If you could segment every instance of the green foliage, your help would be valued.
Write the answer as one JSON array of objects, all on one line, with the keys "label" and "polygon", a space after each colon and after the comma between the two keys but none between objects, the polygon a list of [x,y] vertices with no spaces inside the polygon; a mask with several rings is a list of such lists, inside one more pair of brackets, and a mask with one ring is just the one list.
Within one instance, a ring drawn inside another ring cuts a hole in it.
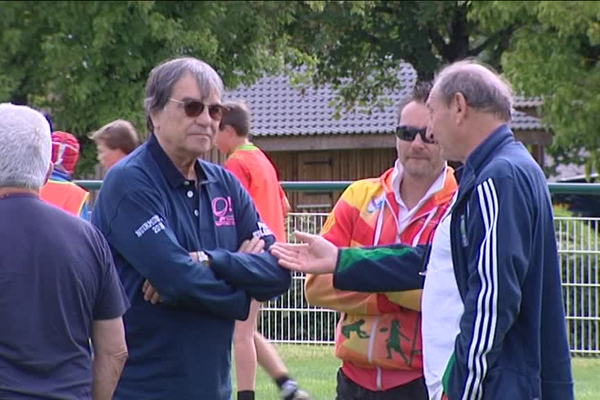
[{"label": "green foliage", "polygon": [[480,2],[471,15],[473,19],[496,29],[501,29],[517,18],[525,22],[515,33],[510,46],[501,59],[504,71],[517,90],[532,96],[544,96],[544,105],[541,111],[544,121],[552,127],[555,134],[553,144],[549,152],[560,163],[587,163],[587,171],[600,168],[600,134],[600,98],[597,94],[600,89],[600,3],[581,1],[559,2],[534,1],[530,2]]},{"label": "green foliage", "polygon": [[566,205],[562,204],[554,204],[553,207],[554,218],[568,218],[573,217],[573,212],[570,211]]},{"label": "green foliage", "polygon": [[341,93],[340,98],[333,100],[338,109],[351,109],[358,105],[361,110],[368,111],[385,104],[387,99],[382,95],[385,90],[400,90],[398,67],[401,61],[409,62],[417,71],[420,79],[432,79],[434,73],[441,65],[468,57],[478,57],[497,67],[503,50],[508,46],[508,41],[514,28],[513,23],[494,30],[468,20],[467,16],[474,3],[463,1],[401,1],[386,1],[354,2],[328,1],[318,9],[305,6],[289,29],[292,46],[305,54],[312,54],[313,61],[304,73],[314,85],[330,84]]},{"label": "green foliage", "polygon": [[588,162],[588,170],[600,163],[600,136],[595,132],[600,124],[600,98],[596,94],[600,85],[600,73],[597,66],[600,56],[600,7],[598,2],[575,2],[369,1],[306,1],[292,2],[236,1],[175,2],[167,1],[51,1],[0,2],[0,100],[28,104],[50,111],[56,128],[75,133],[82,141],[83,155],[78,171],[87,171],[94,163],[95,150],[86,135],[115,118],[129,119],[144,132],[143,96],[145,80],[153,66],[168,58],[189,55],[204,59],[218,70],[228,88],[254,83],[261,76],[286,70],[292,74],[292,82],[301,86],[330,84],[342,94],[334,102],[339,112],[357,107],[366,112],[389,103],[383,92],[400,88],[397,68],[401,61],[409,62],[418,72],[420,79],[431,79],[435,71],[444,64],[468,57],[475,57],[505,72],[521,93],[545,97],[544,120],[555,128],[556,136],[550,152],[559,162]]},{"label": "green foliage", "polygon": [[144,129],[143,97],[145,81],[151,69],[160,62],[171,57],[189,55],[203,59],[215,67],[229,88],[242,83],[252,83],[266,72],[274,72],[281,69],[289,49],[287,35],[281,35],[281,26],[291,22],[298,4],[257,1],[251,2],[87,1],[58,1],[49,3],[31,2],[2,2],[0,8],[0,100],[27,104],[50,110],[55,128],[75,133],[82,141],[83,155],[78,171],[86,171],[93,163],[95,150],[86,135],[115,118],[130,119],[143,133]]},{"label": "green foliage", "polygon": [[315,85],[330,84],[342,94],[334,102],[339,111],[352,109],[357,106],[361,111],[369,111],[386,103],[385,90],[398,90],[401,86],[396,72],[399,62],[406,61],[417,70],[420,79],[431,79],[435,71],[445,64],[469,57],[475,57],[503,72],[514,83],[516,91],[527,96],[544,96],[545,103],[540,112],[544,120],[555,132],[554,142],[548,153],[559,163],[587,163],[587,171],[600,169],[600,98],[597,94],[600,88],[600,3],[580,1],[562,2],[536,1],[531,2],[415,1],[379,1],[359,2],[330,1],[320,2],[318,7],[305,5],[288,29],[293,49],[302,54],[311,54],[310,58],[298,58],[305,67],[303,79],[296,77],[294,82],[305,85],[309,82]]}]

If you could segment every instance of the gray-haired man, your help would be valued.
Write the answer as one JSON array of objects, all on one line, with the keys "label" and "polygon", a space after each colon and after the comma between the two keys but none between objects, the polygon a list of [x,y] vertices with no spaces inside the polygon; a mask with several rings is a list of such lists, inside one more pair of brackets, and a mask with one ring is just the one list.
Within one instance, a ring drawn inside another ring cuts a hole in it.
[{"label": "gray-haired man", "polygon": [[[300,235],[309,245],[275,245],[272,250],[288,268],[314,273],[335,272],[335,287],[342,290],[379,291],[405,290],[407,280],[419,273],[426,274],[422,303],[423,356],[426,382],[431,399],[468,400],[534,399],[569,400],[574,398],[570,356],[561,293],[560,268],[555,237],[551,201],[544,175],[525,147],[516,141],[510,127],[513,94],[510,85],[489,68],[472,61],[461,61],[448,66],[437,77],[427,103],[430,110],[429,138],[438,142],[444,158],[465,163],[460,185],[451,211],[441,222],[435,233],[426,270],[421,270],[421,249],[398,245],[393,249],[343,249],[339,251],[323,238]],[[368,276],[360,273],[365,266],[371,268]]]},{"label": "gray-haired man", "polygon": [[116,399],[204,399],[225,400],[231,397],[230,371],[232,338],[235,320],[247,318],[251,298],[264,301],[286,292],[291,280],[289,272],[279,267],[275,259],[261,248],[274,242],[274,237],[259,217],[249,196],[236,179],[221,167],[197,159],[212,148],[213,140],[225,108],[221,104],[223,87],[220,77],[208,64],[193,58],[180,58],[160,64],[151,73],[147,83],[145,103],[148,130],[151,134],[147,142],[110,169],[105,180],[92,216],[93,221],[105,235],[112,248],[119,273],[133,306],[125,316],[125,321],[130,357],[116,392]]},{"label": "gray-haired man", "polygon": [[[37,399],[44,398],[78,400],[111,400],[127,355],[122,316],[129,306],[114,267],[109,246],[99,232],[88,223],[40,199],[39,192],[52,171],[51,154],[51,138],[49,125],[42,114],[27,107],[8,104],[0,104],[0,233],[0,320],[4,322],[0,334],[0,399]],[[95,345],[93,362],[89,345],[90,337]]]}]

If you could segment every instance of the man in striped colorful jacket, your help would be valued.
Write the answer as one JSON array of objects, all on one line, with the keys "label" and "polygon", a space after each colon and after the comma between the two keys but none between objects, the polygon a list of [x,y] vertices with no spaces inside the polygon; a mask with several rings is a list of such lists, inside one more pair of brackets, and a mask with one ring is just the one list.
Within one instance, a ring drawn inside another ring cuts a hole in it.
[{"label": "man in striped colorful jacket", "polygon": [[[413,94],[400,108],[396,143],[398,159],[395,165],[378,178],[359,180],[346,190],[328,218],[322,232],[325,238],[340,247],[358,247],[402,243],[412,245],[429,243],[442,214],[444,215],[457,188],[453,170],[444,163],[438,145],[427,140],[425,135],[429,114],[425,104],[431,88],[431,83],[419,83]],[[334,289],[332,275],[308,276],[306,284],[306,293],[309,303],[342,312],[336,335],[336,356],[344,362],[338,373],[337,400],[372,399],[428,399],[423,377],[420,301],[423,278],[418,276],[414,283],[414,291],[394,293],[359,293]]]},{"label": "man in striped colorful jacket", "polygon": [[429,137],[439,143],[444,158],[464,162],[459,189],[450,212],[442,220],[434,236],[428,263],[422,248],[398,245],[385,248],[340,250],[322,238],[312,235],[296,235],[308,244],[294,245],[277,244],[271,250],[283,267],[313,273],[334,273],[335,288],[346,290],[377,291],[410,289],[415,276],[426,273],[422,303],[424,364],[426,381],[431,400],[468,400],[574,400],[569,348],[561,292],[560,268],[553,222],[552,205],[544,174],[523,145],[516,141],[510,127],[513,94],[509,84],[488,68],[471,61],[462,61],[449,66],[438,75],[427,104],[430,110]]}]

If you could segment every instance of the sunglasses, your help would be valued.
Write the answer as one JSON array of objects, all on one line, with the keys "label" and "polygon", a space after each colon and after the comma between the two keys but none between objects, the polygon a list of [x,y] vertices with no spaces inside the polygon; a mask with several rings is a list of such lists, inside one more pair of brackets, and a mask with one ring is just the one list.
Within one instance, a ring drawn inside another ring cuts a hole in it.
[{"label": "sunglasses", "polygon": [[183,105],[183,108],[186,115],[191,118],[195,118],[204,112],[205,107],[208,107],[208,111],[211,118],[216,121],[220,121],[224,115],[228,110],[225,106],[218,104],[213,104],[207,105],[201,101],[195,100],[190,100],[182,101],[171,98],[169,98],[169,102],[170,101]]},{"label": "sunglasses", "polygon": [[400,125],[396,127],[395,135],[401,140],[406,141],[413,141],[417,135],[420,135],[422,142],[429,144],[435,143],[435,141],[429,139],[426,134],[427,132],[427,128],[417,128],[409,126]]}]

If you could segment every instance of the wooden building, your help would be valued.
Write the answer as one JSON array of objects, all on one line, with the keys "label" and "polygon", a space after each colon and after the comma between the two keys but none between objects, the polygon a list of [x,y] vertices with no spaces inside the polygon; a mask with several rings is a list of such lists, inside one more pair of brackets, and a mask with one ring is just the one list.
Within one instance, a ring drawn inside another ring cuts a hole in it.
[{"label": "wooden building", "polygon": [[[397,124],[397,105],[411,93],[417,75],[410,65],[404,64],[399,72],[403,89],[386,95],[390,105],[367,113],[359,111],[343,113],[339,119],[333,118],[337,110],[331,105],[337,93],[329,87],[311,88],[294,88],[285,75],[265,77],[250,87],[242,87],[226,94],[228,99],[241,99],[246,100],[253,114],[252,129],[253,141],[269,155],[278,169],[281,181],[348,181],[377,176],[392,166],[396,158],[394,130]],[[539,100],[518,98],[511,127],[519,140],[528,145],[539,163],[543,164],[544,147],[551,143],[551,132],[543,127],[531,111],[539,105]],[[339,197],[339,192],[324,193],[290,193],[290,199],[295,210],[310,209],[329,209]],[[527,109],[527,113],[518,110],[521,106]]]}]

